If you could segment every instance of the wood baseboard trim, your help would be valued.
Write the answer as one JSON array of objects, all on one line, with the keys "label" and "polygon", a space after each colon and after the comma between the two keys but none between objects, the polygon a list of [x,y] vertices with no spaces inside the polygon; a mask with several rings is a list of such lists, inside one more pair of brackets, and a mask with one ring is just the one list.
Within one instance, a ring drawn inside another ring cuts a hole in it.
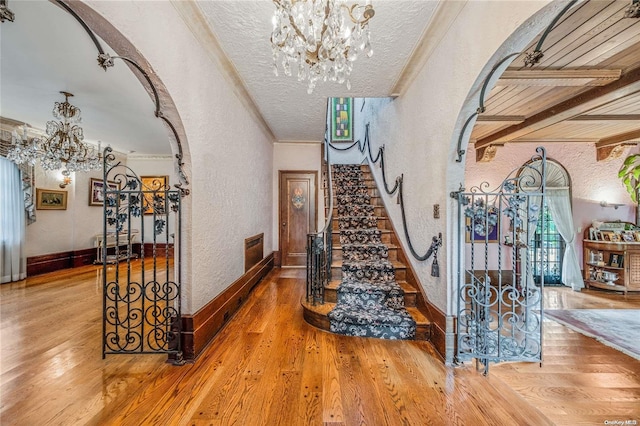
[{"label": "wood baseboard trim", "polygon": [[185,360],[192,361],[196,359],[213,339],[218,332],[245,301],[248,295],[258,282],[274,268],[274,253],[271,253],[254,266],[234,282],[225,290],[194,314],[182,316],[182,351]]},{"label": "wood baseboard trim", "polygon": [[[168,251],[168,257],[174,258],[174,244],[170,243],[169,244],[161,243],[156,243],[156,256],[161,257],[165,257]],[[149,258],[153,257],[153,243],[143,243],[144,254],[145,258]],[[134,252],[136,251],[134,248]],[[139,253],[139,249],[137,252]]]},{"label": "wood baseboard trim", "polygon": [[392,223],[390,217],[388,217],[386,228],[392,231],[392,243],[398,247],[398,261],[402,262],[406,267],[406,281],[414,287],[418,291],[416,299],[416,307],[431,321],[431,334],[429,339],[428,339],[443,362],[445,362],[446,356],[446,317],[444,313],[430,301],[418,279],[417,275],[408,259],[395,228]]},{"label": "wood baseboard trim", "polygon": [[[97,248],[92,248],[82,249],[48,254],[29,257],[27,259],[27,276],[29,277],[71,268],[94,264],[97,257]],[[140,244],[133,244],[133,252],[140,253]],[[172,254],[172,246],[171,251]]]}]

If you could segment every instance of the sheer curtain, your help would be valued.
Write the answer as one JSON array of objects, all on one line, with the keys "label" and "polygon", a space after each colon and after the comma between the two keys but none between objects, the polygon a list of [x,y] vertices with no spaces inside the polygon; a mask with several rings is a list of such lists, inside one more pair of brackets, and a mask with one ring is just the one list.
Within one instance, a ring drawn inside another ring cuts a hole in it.
[{"label": "sheer curtain", "polygon": [[562,267],[562,280],[565,285],[569,285],[573,290],[578,291],[584,287],[584,283],[574,244],[576,232],[574,227],[570,196],[568,188],[559,188],[547,187],[545,197],[547,206],[558,231],[566,243]]},{"label": "sheer curtain", "polygon": [[26,278],[26,257],[24,256],[25,246],[25,205],[19,168],[13,163],[0,155],[0,283],[20,280]]}]

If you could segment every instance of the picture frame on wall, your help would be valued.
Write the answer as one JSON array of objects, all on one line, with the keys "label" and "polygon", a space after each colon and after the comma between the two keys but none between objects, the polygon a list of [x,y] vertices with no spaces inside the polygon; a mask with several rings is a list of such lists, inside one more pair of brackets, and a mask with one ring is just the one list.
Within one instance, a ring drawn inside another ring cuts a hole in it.
[{"label": "picture frame on wall", "polygon": [[144,215],[161,214],[159,215],[165,214],[164,205],[165,191],[169,190],[169,175],[164,175],[162,176],[140,176],[143,194],[143,200],[142,207]]},{"label": "picture frame on wall", "polygon": [[477,232],[476,229],[472,229],[471,224],[471,219],[467,217],[466,220],[466,224],[465,239],[466,243],[471,243],[472,241],[475,243],[481,243],[485,242],[492,243],[497,243],[500,226],[500,221],[498,217],[497,223],[489,229],[489,234],[487,239],[483,233],[482,235]]},{"label": "picture frame on wall", "polygon": [[67,210],[67,198],[68,192],[60,190],[53,190],[38,188],[36,188],[36,209],[41,210]]},{"label": "picture frame on wall", "polygon": [[[89,206],[104,206],[104,183],[103,179],[90,178],[89,191]],[[109,190],[115,190],[119,189],[118,183],[113,181],[108,181],[107,183]]]},{"label": "picture frame on wall", "polygon": [[354,121],[353,98],[331,98],[331,142],[354,142]]}]

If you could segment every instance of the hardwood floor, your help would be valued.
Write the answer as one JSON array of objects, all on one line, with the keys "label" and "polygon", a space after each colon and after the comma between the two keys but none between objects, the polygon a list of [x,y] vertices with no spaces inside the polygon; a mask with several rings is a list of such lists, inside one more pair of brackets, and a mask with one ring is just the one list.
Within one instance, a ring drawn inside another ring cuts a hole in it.
[{"label": "hardwood floor", "polygon": [[[640,420],[640,362],[553,322],[545,321],[545,363],[541,369],[538,364],[513,363],[493,366],[487,378],[469,364],[455,368],[444,366],[432,353],[428,343],[419,341],[387,341],[339,336],[315,329],[303,321],[300,300],[304,291],[304,269],[275,269],[262,281],[195,364],[176,367],[166,363],[163,355],[113,355],[101,360],[101,285],[98,267],[88,266],[0,286],[0,425],[231,425],[359,425],[501,425],[604,424],[605,420]],[[621,296],[592,291],[578,294],[566,289],[549,289],[545,295],[546,308],[601,307],[639,307],[640,295]]]}]

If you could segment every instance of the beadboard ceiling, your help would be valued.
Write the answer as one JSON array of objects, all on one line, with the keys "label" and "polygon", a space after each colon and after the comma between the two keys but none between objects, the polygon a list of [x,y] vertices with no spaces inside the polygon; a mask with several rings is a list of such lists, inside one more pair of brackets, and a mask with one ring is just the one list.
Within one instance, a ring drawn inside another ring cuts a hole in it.
[{"label": "beadboard ceiling", "polygon": [[[543,144],[558,143],[595,143],[597,159],[601,160],[621,154],[624,146],[640,143],[640,19],[623,17],[629,1],[600,1],[580,2],[563,16],[543,44],[544,55],[539,63],[532,67],[524,67],[524,54],[516,58],[491,91],[485,103],[486,110],[479,116],[471,136],[471,141],[475,144],[477,160],[491,160],[496,150],[505,143],[534,142]],[[538,42],[538,36],[524,52],[532,52]]]}]

